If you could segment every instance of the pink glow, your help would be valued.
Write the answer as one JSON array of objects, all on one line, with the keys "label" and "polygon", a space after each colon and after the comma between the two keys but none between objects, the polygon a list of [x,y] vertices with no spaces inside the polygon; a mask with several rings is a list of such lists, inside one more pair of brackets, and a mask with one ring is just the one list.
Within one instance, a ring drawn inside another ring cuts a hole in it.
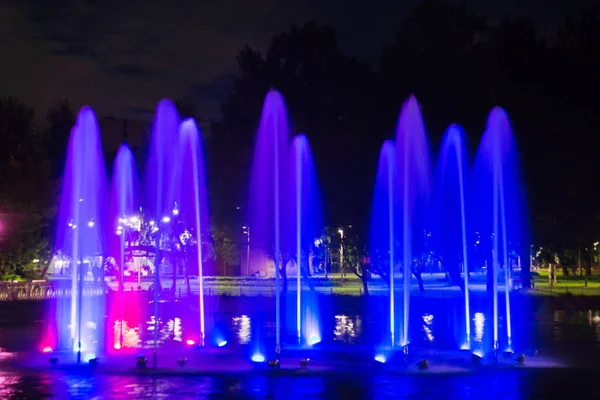
[{"label": "pink glow", "polygon": [[45,346],[42,348],[42,352],[45,353],[49,353],[53,351],[52,347],[50,346]]},{"label": "pink glow", "polygon": [[186,344],[190,346],[196,345],[195,344],[196,342],[194,340],[190,339],[188,339],[187,341],[186,339]]}]

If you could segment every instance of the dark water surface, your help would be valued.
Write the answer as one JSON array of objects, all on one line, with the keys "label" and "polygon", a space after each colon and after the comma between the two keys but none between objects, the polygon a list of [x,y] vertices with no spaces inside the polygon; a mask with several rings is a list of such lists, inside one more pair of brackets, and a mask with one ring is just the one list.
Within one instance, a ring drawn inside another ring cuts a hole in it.
[{"label": "dark water surface", "polygon": [[[583,304],[537,300],[531,302],[514,301],[513,323],[516,339],[524,350],[536,349],[540,352],[568,362],[569,368],[553,369],[526,369],[516,368],[489,370],[475,373],[421,374],[401,374],[361,367],[323,373],[279,373],[275,372],[222,374],[207,376],[178,376],[158,377],[134,375],[116,375],[51,369],[39,371],[21,370],[11,367],[11,361],[39,346],[44,316],[44,303],[2,303],[0,309],[0,398],[110,399],[115,398],[274,398],[288,399],[325,398],[358,399],[362,398],[451,399],[599,399],[600,354],[600,309],[593,300]],[[382,305],[365,303],[360,298],[320,299],[323,343],[328,347],[334,346],[348,353],[372,341],[381,327],[378,321]],[[273,335],[272,298],[239,298],[219,298],[210,318],[226,339],[233,352],[245,352],[257,339],[268,342]],[[431,350],[452,348],[457,345],[461,316],[456,314],[459,301],[415,299],[411,307],[411,336],[413,345]],[[164,304],[161,314],[162,351],[168,351],[170,346],[181,347],[186,334],[186,318],[193,318],[193,306],[182,303],[175,307]],[[490,324],[486,307],[475,302],[473,309],[473,328],[474,341],[486,341]],[[139,346],[144,348],[151,337],[141,325],[139,329]],[[284,330],[293,334],[293,317]],[[178,318],[183,328],[177,328]],[[107,334],[107,344],[112,340]]]},{"label": "dark water surface", "polygon": [[333,399],[479,399],[562,399],[597,398],[597,372],[589,370],[550,370],[501,370],[491,373],[436,375],[409,375],[371,374],[367,371],[356,371],[352,373],[335,373],[320,375],[290,376],[273,373],[261,375],[251,374],[245,375],[198,377],[163,377],[69,374],[59,371],[38,372],[34,374],[5,371],[0,372],[0,398],[112,399],[117,398],[266,398],[289,399],[324,398]]}]

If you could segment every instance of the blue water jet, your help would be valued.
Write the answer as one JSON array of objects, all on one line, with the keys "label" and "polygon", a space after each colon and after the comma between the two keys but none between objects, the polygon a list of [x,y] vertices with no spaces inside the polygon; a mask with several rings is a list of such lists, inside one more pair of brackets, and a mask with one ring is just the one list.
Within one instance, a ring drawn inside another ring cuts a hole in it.
[{"label": "blue water jet", "polygon": [[[469,349],[471,340],[470,325],[469,281],[469,270],[467,234],[467,218],[466,211],[469,207],[466,203],[466,175],[468,171],[468,166],[464,133],[458,125],[451,125],[445,133],[440,151],[437,171],[436,190],[435,222],[436,228],[434,234],[436,246],[454,283],[463,289],[465,314],[465,329],[461,349]],[[463,272],[463,281],[460,280],[461,265]]]},{"label": "blue water jet", "polygon": [[[477,205],[475,216],[477,229],[485,239],[491,241],[488,252],[490,259],[488,266],[488,290],[491,289],[493,316],[493,348],[496,353],[500,350],[498,288],[498,268],[504,268],[504,298],[506,337],[505,347],[510,349],[512,345],[512,328],[510,299],[511,271],[514,260],[518,266],[522,251],[528,247],[523,245],[525,221],[524,199],[520,176],[519,164],[516,149],[507,115],[501,108],[496,107],[489,114],[487,126],[479,146],[474,172],[475,183],[474,196]],[[491,263],[491,275],[489,269]]]},{"label": "blue water jet", "polygon": [[290,169],[290,175],[286,182],[293,192],[290,198],[294,200],[294,219],[290,225],[296,227],[291,234],[295,237],[295,250],[297,271],[296,314],[296,332],[299,344],[303,339],[310,345],[318,343],[321,339],[319,303],[315,289],[310,280],[306,280],[310,290],[302,298],[302,276],[308,277],[310,273],[310,260],[315,239],[319,234],[319,228],[322,221],[320,206],[320,197],[315,169],[310,148],[307,137],[302,134],[294,137],[291,144],[290,155],[291,164]]},{"label": "blue water jet", "polygon": [[404,289],[403,314],[403,328],[400,346],[407,346],[410,341],[409,335],[411,272],[414,256],[422,251],[428,224],[431,188],[430,163],[426,134],[419,106],[415,97],[411,96],[403,105],[400,115],[396,132],[396,179],[398,183],[396,191],[397,203],[401,213],[398,217],[400,221],[398,230],[401,243]]},{"label": "blue water jet", "polygon": [[[272,256],[274,263],[276,310],[276,325],[275,340],[276,350],[279,355],[281,344],[280,304],[281,300],[280,276],[287,265],[288,259],[293,248],[293,241],[290,235],[284,235],[282,228],[289,231],[290,219],[285,217],[293,201],[288,198],[290,192],[285,190],[285,180],[288,176],[289,150],[289,137],[286,111],[282,96],[276,91],[270,90],[265,99],[256,140],[250,187],[249,218],[252,235],[253,247],[262,251]],[[283,254],[282,247],[286,250]]]}]

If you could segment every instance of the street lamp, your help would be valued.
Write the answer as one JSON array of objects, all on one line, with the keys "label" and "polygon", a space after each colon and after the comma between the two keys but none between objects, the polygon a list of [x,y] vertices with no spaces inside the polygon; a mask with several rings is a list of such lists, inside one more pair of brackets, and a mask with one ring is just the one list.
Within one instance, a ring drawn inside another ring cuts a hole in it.
[{"label": "street lamp", "polygon": [[340,245],[340,263],[339,261],[342,278],[344,277],[343,257],[343,244],[344,232],[342,228],[339,228],[338,230],[338,234],[339,232],[341,238]]},{"label": "street lamp", "polygon": [[250,230],[249,226],[243,226],[242,229],[247,238],[247,253],[246,262],[247,272],[247,276],[249,276],[250,258]]}]

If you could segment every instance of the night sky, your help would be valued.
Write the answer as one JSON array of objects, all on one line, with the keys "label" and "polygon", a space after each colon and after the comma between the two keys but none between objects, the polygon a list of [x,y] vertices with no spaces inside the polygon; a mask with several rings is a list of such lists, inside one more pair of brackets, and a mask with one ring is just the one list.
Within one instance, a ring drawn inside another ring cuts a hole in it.
[{"label": "night sky", "polygon": [[[0,10],[0,95],[16,97],[37,109],[39,118],[44,116],[47,109],[61,99],[68,99],[76,108],[86,103],[94,108],[99,116],[113,116],[146,119],[161,97],[177,99],[188,97],[197,103],[201,119],[218,118],[220,105],[226,97],[236,72],[236,54],[246,44],[263,51],[273,34],[288,30],[291,25],[313,20],[331,25],[338,35],[341,48],[347,53],[370,61],[376,66],[382,48],[392,43],[400,23],[409,13],[416,0],[399,1],[269,0],[242,1],[142,0],[3,0]],[[514,17],[525,16],[533,20],[541,34],[551,34],[563,20],[564,16],[593,1],[525,0],[470,0],[469,4],[474,11],[492,23],[506,15]]]}]

